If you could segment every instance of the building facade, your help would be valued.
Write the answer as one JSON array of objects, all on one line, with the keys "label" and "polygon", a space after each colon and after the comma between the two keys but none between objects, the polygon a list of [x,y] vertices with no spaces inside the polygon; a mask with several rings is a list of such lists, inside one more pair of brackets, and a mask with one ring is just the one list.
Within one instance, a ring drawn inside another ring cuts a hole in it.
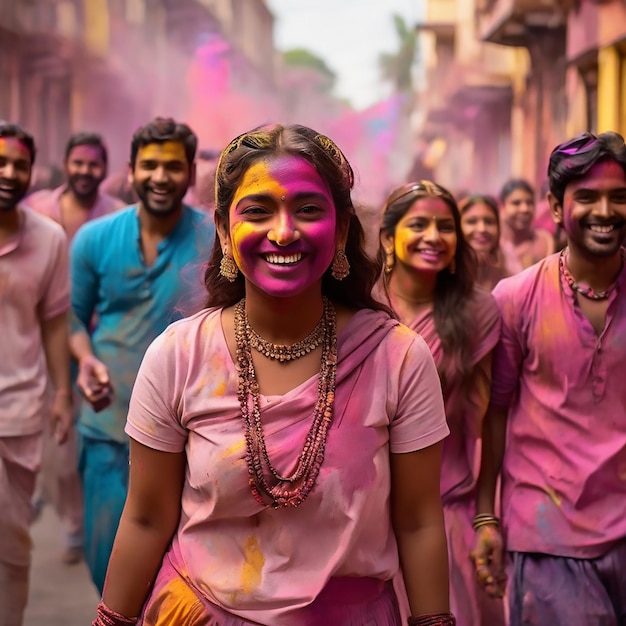
[{"label": "building facade", "polygon": [[157,114],[187,119],[193,98],[190,71],[199,63],[212,67],[220,62],[229,69],[224,75],[231,91],[245,87],[256,92],[273,90],[274,77],[273,17],[264,1],[221,0],[30,0],[26,1],[0,0],[0,79],[4,85],[0,92],[0,118],[19,121],[36,136],[41,164],[60,164],[64,145],[69,133],[86,130],[102,133],[109,145],[112,168],[122,168],[127,161],[129,139],[136,128]]},{"label": "building facade", "polygon": [[585,130],[600,132],[611,129],[626,134],[626,1],[615,0],[428,0],[425,21],[417,26],[424,32],[426,79],[421,89],[422,124],[419,131],[435,149],[431,164],[438,179],[454,189],[495,192],[508,176],[525,177],[538,189],[544,184],[549,155],[553,147],[567,138]]},{"label": "building facade", "polygon": [[512,145],[520,133],[520,95],[523,91],[528,62],[527,54],[519,48],[510,48],[480,40],[476,17],[477,7],[474,0],[429,0],[426,5],[425,19],[418,27],[422,33],[422,58],[426,64],[425,78],[419,89],[418,100],[424,109],[420,132],[425,138],[423,160],[424,172],[431,170],[438,181],[456,192],[471,190],[492,194],[501,180],[510,176],[514,165],[511,160]]}]

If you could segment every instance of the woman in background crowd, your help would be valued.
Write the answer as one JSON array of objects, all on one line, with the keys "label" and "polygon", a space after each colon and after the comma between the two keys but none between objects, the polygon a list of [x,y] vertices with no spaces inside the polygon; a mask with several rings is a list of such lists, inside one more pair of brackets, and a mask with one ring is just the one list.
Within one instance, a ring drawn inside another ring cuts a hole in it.
[{"label": "woman in background crowd", "polygon": [[502,228],[500,244],[504,255],[505,265],[510,274],[515,274],[532,265],[555,251],[554,239],[548,231],[533,226],[533,221],[535,214],[535,192],[531,185],[523,179],[512,179],[504,184],[500,193],[501,224]]},{"label": "woman in background crowd", "polygon": [[477,263],[476,284],[490,291],[500,280],[508,275],[504,262],[504,258],[500,246],[500,223],[498,206],[496,200],[489,196],[479,195],[467,195],[459,204],[461,215],[461,225],[464,238],[477,255]]},{"label": "woman in background crowd", "polygon": [[449,549],[451,605],[460,626],[499,626],[502,622],[502,602],[490,598],[478,587],[470,554],[473,537],[472,521],[474,509],[476,447],[490,392],[492,350],[499,339],[500,321],[495,301],[489,293],[475,287],[474,271],[476,261],[471,249],[463,238],[460,214],[453,196],[444,188],[427,180],[397,187],[387,199],[382,216],[380,254],[385,266],[382,283],[382,293],[402,322],[421,335],[429,345],[440,375],[450,435],[444,442],[442,464],[441,487]]}]

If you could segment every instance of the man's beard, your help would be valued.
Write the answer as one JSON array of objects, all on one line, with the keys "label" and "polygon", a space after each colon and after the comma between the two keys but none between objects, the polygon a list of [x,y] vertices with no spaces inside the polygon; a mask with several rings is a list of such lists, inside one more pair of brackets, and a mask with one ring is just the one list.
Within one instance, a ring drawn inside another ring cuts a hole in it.
[{"label": "man's beard", "polygon": [[[79,198],[93,198],[98,192],[99,186],[103,180],[87,175],[75,175],[68,178],[68,185],[74,194]],[[80,188],[79,183],[84,181],[92,183],[85,190]]]},{"label": "man's beard", "polygon": [[157,207],[151,206],[148,200],[148,191],[145,187],[133,185],[135,191],[142,205],[148,213],[156,217],[166,217],[176,212],[179,209],[185,194],[174,197],[169,205],[162,207]]},{"label": "man's beard", "polygon": [[[6,197],[4,195],[0,195],[0,212],[7,213],[14,210],[19,203],[25,196],[28,190],[28,183],[26,186],[20,187],[19,186],[11,190],[10,196]],[[4,186],[0,180],[0,187]]]}]

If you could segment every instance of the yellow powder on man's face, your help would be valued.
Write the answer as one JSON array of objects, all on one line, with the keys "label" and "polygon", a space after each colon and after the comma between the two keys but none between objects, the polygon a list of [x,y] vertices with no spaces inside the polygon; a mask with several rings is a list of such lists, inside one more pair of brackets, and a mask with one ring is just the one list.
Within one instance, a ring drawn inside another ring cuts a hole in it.
[{"label": "yellow powder on man's face", "polygon": [[137,154],[137,161],[153,161],[162,162],[177,161],[186,162],[186,156],[184,146],[180,141],[167,141],[163,143],[153,143],[140,147]]}]

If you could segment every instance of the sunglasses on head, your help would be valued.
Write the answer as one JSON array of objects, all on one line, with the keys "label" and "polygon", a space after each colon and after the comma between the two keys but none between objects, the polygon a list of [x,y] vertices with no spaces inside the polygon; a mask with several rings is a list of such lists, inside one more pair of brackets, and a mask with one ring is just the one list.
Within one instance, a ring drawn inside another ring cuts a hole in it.
[{"label": "sunglasses on head", "polygon": [[571,155],[578,154],[586,152],[594,146],[598,138],[590,133],[584,133],[579,136],[569,141],[557,148],[557,152],[564,154]]}]

